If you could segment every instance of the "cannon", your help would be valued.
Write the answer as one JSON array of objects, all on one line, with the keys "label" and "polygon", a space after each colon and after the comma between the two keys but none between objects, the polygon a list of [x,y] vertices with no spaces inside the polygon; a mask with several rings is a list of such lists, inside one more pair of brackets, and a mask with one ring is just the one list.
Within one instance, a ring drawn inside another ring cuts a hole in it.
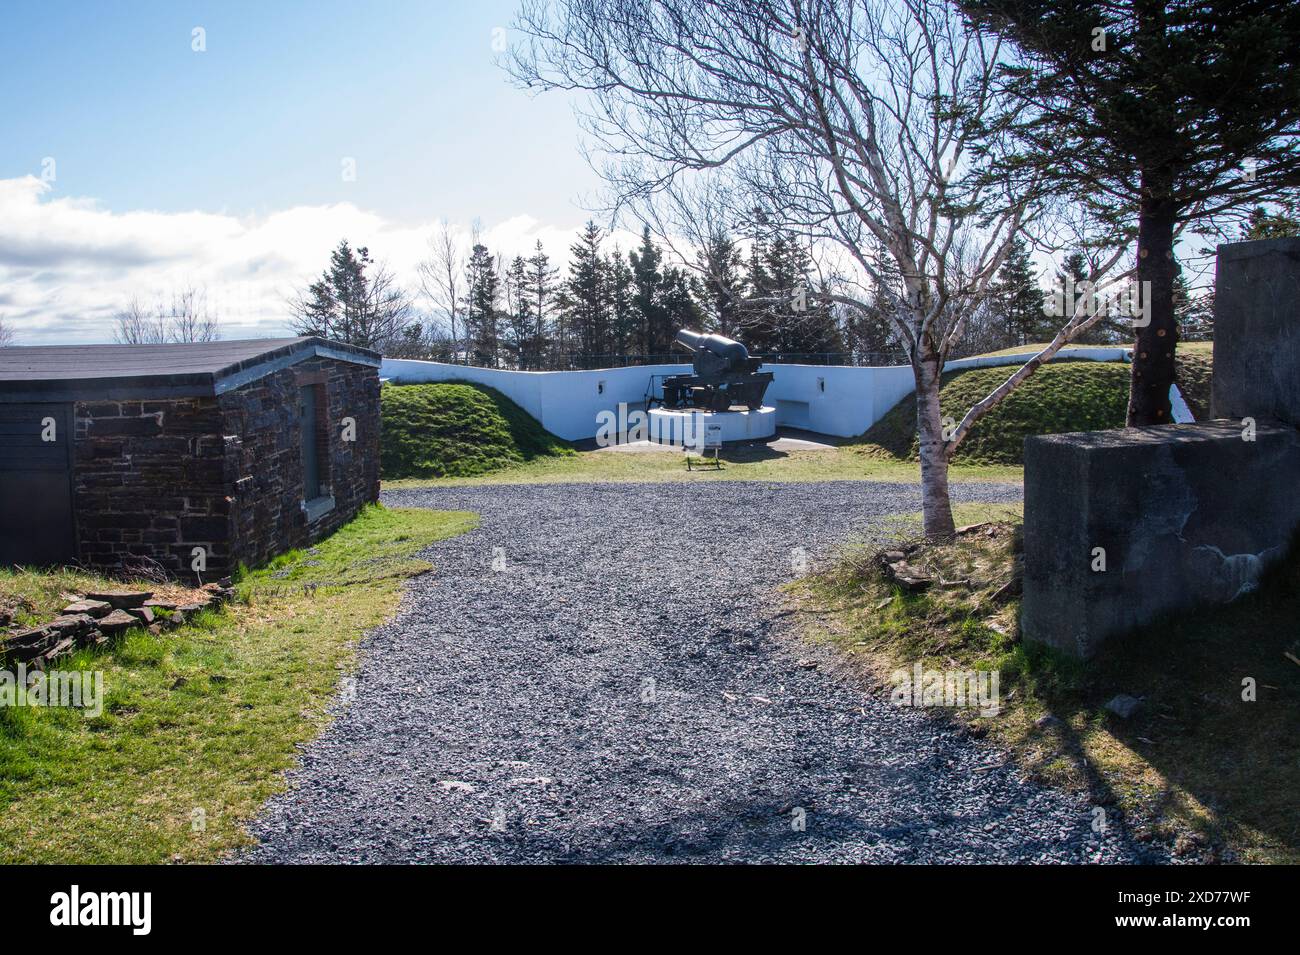
[{"label": "cannon", "polygon": [[692,408],[714,411],[727,411],[734,405],[744,405],[753,410],[759,409],[768,386],[773,380],[773,373],[758,371],[762,360],[750,357],[744,344],[719,335],[699,333],[683,328],[675,335],[675,341],[693,353],[693,374],[665,376],[662,383],[663,391],[662,406],[675,409]]}]

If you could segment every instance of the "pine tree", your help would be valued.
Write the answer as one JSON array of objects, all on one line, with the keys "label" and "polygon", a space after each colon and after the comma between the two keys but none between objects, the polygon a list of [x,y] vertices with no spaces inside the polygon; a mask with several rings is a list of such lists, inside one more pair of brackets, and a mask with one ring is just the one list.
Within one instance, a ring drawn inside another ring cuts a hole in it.
[{"label": "pine tree", "polygon": [[403,339],[405,327],[411,323],[413,310],[409,299],[382,265],[372,262],[367,247],[358,247],[355,252],[345,239],[331,254],[330,263],[324,273],[291,303],[292,313],[291,326],[298,335],[320,337],[382,351],[391,343]]},{"label": "pine tree", "polygon": [[1036,280],[1034,267],[1027,243],[1018,235],[1012,242],[994,285],[993,299],[1002,313],[1009,345],[1024,345],[1038,340],[1043,330],[1043,294]]},{"label": "pine tree", "polygon": [[714,231],[697,254],[696,267],[700,274],[691,282],[692,292],[706,329],[733,338],[740,334],[741,310],[747,283],[744,258],[734,239],[724,231]]},{"label": "pine tree", "polygon": [[605,273],[608,285],[608,295],[611,311],[611,352],[625,360],[637,354],[640,317],[634,302],[634,275],[627,260],[617,247],[607,260]]},{"label": "pine tree", "polygon": [[569,276],[565,283],[564,296],[564,309],[568,327],[565,346],[582,357],[582,364],[590,366],[608,345],[609,329],[609,299],[606,275],[606,264],[600,253],[602,231],[592,221],[588,222],[570,250]]},{"label": "pine tree", "polygon": [[535,327],[532,300],[529,294],[529,277],[527,261],[518,254],[512,261],[505,277],[506,309],[502,331],[502,344],[511,357],[514,368],[527,368],[532,358],[532,344]]},{"label": "pine tree", "polygon": [[1269,211],[1265,206],[1256,206],[1250,210],[1246,221],[1241,229],[1240,240],[1244,241],[1293,237],[1300,236],[1300,221],[1296,217],[1293,203],[1283,203],[1278,211]]},{"label": "pine tree", "polygon": [[499,352],[498,318],[499,314],[500,284],[494,257],[481,242],[473,246],[466,269],[467,289],[465,302],[464,319],[467,341],[477,363],[489,367],[497,367]]},{"label": "pine tree", "polygon": [[528,351],[528,367],[542,368],[545,356],[551,346],[551,315],[554,305],[558,270],[552,267],[540,240],[535,243],[534,253],[527,261],[526,291],[534,321],[534,329]]},{"label": "pine tree", "polygon": [[1124,239],[1137,238],[1136,279],[1144,290],[1150,321],[1136,329],[1128,418],[1130,426],[1170,422],[1169,386],[1174,382],[1177,329],[1173,297],[1177,272],[1175,237],[1181,225],[1223,215],[1294,187],[1300,175],[1300,4],[1253,2],[1208,3],[1198,0],[959,0],[967,15],[1016,42],[1018,56],[1005,72],[1007,90],[1020,99],[1010,126],[1022,151],[999,171],[1043,181],[1074,197]]},{"label": "pine tree", "polygon": [[678,330],[684,328],[699,329],[702,324],[702,317],[690,292],[690,285],[686,272],[674,265],[663,269],[656,297],[664,352],[668,352]]},{"label": "pine tree", "polygon": [[663,280],[661,269],[662,254],[651,238],[649,226],[643,227],[641,246],[638,251],[628,254],[633,277],[633,306],[637,315],[636,343],[642,356],[649,357],[667,354],[676,331],[667,329],[667,322],[659,297]]}]

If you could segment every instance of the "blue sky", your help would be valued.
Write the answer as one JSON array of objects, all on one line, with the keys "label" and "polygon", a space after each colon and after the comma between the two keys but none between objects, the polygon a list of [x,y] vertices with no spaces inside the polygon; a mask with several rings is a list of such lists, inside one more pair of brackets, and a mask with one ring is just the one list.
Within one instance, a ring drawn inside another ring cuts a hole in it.
[{"label": "blue sky", "polygon": [[[574,200],[597,185],[577,149],[578,133],[568,102],[558,95],[533,98],[514,88],[493,61],[493,28],[508,28],[515,3],[342,2],[276,3],[51,3],[7,5],[0,52],[8,93],[0,118],[0,178],[40,172],[43,157],[57,158],[57,193],[93,197],[114,209],[193,210],[262,213],[299,204],[350,201],[394,220],[414,222],[436,217],[493,221],[526,212],[546,221],[578,216]],[[356,182],[341,181],[342,158],[356,158]],[[190,49],[193,28],[206,30],[206,53]]]},{"label": "blue sky", "polygon": [[[175,286],[200,285],[221,309],[226,338],[285,333],[284,298],[323,268],[330,248],[344,237],[366,245],[400,274],[412,272],[436,221],[446,218],[465,239],[477,220],[493,250],[506,255],[529,251],[538,238],[560,259],[600,188],[579,149],[580,135],[569,101],[560,94],[533,97],[515,88],[494,60],[514,15],[515,0],[452,4],[428,2],[93,3],[8,4],[0,16],[0,70],[6,97],[0,113],[0,318],[17,330],[20,344],[109,340],[113,314],[131,298],[165,298]],[[195,27],[203,29],[204,52],[193,50]],[[354,161],[355,180],[344,180],[344,160]]]}]

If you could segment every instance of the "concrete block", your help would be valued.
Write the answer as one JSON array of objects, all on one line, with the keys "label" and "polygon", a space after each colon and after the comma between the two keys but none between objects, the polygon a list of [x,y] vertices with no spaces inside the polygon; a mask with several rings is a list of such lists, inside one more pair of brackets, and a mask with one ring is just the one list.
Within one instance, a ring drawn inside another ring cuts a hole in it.
[{"label": "concrete block", "polygon": [[1216,268],[1214,367],[1212,394],[1212,417],[1270,419],[1300,425],[1300,237],[1219,245]]},{"label": "concrete block", "polygon": [[[1094,655],[1106,640],[1129,633],[1167,613],[1195,606],[1227,602],[1252,589],[1265,567],[1284,555],[1300,520],[1300,435],[1293,427],[1259,424],[1252,441],[1245,441],[1239,422],[1215,421],[1205,423],[1040,436],[1025,440],[1025,573],[1021,623],[1023,637],[1086,659]],[[1098,548],[1102,548],[1106,570],[1093,570]]]}]

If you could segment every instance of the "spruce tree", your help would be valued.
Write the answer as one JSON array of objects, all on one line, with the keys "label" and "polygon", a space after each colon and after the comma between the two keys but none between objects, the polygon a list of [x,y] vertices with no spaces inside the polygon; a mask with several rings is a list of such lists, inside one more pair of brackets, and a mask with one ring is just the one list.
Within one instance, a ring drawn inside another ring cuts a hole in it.
[{"label": "spruce tree", "polygon": [[466,267],[467,286],[464,319],[467,341],[477,363],[489,367],[497,367],[499,351],[498,317],[499,313],[500,285],[494,257],[482,243],[474,245]]},{"label": "spruce tree", "polygon": [[638,251],[628,254],[633,276],[633,306],[637,315],[637,344],[642,355],[647,357],[667,354],[675,331],[665,336],[666,321],[659,298],[663,279],[660,269],[662,254],[652,240],[649,225],[643,227],[641,244]]},{"label": "spruce tree", "polygon": [[691,283],[692,293],[706,328],[728,337],[736,338],[740,328],[742,302],[747,286],[744,257],[733,237],[724,231],[718,230],[710,235],[697,255],[696,269],[699,274]]},{"label": "spruce tree", "polygon": [[540,368],[545,364],[545,357],[550,347],[552,313],[557,286],[558,270],[553,268],[540,240],[535,243],[534,253],[527,261],[526,293],[529,299],[531,312],[534,320],[534,327],[528,350],[529,363],[531,367]]},{"label": "spruce tree", "polygon": [[1128,416],[1130,426],[1170,422],[1169,386],[1174,382],[1177,327],[1174,305],[1176,231],[1190,221],[1215,219],[1300,185],[1300,4],[1242,0],[1170,0],[960,0],[962,8],[979,23],[1009,37],[1020,50],[1016,63],[1005,70],[1006,88],[1019,99],[1020,112],[1007,118],[1022,147],[1019,154],[996,173],[1019,173],[1026,184],[1045,181],[1050,188],[1068,193],[1124,238],[1137,240],[1136,276],[1149,309],[1137,322]]},{"label": "spruce tree", "polygon": [[1015,237],[998,274],[993,296],[996,307],[1000,308],[1010,345],[1023,345],[1038,340],[1043,328],[1043,294],[1036,280],[1035,272],[1027,243],[1020,237]]},{"label": "spruce tree", "polygon": [[617,247],[608,258],[605,272],[608,285],[607,291],[611,312],[611,352],[624,361],[638,352],[638,332],[640,325],[640,317],[634,303],[634,276],[627,260]]},{"label": "spruce tree", "polygon": [[584,364],[589,366],[608,345],[609,307],[605,262],[600,251],[602,231],[593,221],[589,221],[570,248],[569,276],[565,283],[564,305],[567,324],[567,348],[581,356]]},{"label": "spruce tree", "polygon": [[523,257],[517,255],[512,261],[505,279],[507,305],[502,332],[503,345],[510,355],[514,366],[522,369],[530,367],[533,360],[532,343],[535,326],[532,301],[529,291],[529,274],[527,262]]}]

